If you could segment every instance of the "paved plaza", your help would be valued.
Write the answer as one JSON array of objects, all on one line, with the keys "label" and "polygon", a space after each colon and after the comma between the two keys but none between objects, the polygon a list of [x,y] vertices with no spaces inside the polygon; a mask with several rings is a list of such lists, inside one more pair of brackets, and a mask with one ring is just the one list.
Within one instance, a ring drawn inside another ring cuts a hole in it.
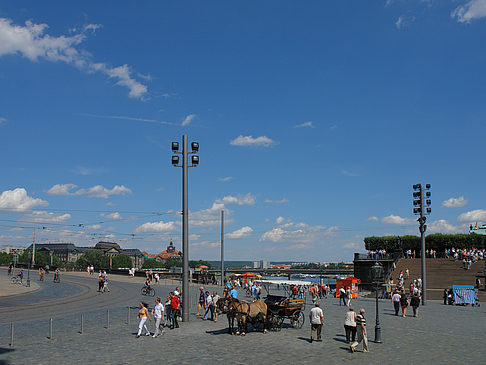
[{"label": "paved plaza", "polygon": [[[0,364],[97,364],[101,363],[118,364],[162,363],[176,364],[213,363],[244,364],[255,363],[270,364],[323,363],[327,364],[350,363],[383,363],[431,364],[435,362],[476,364],[483,363],[486,357],[485,340],[486,335],[485,306],[473,307],[444,306],[439,302],[429,301],[426,307],[420,307],[419,317],[394,317],[391,302],[379,301],[383,344],[374,344],[375,300],[369,299],[353,300],[353,307],[366,309],[371,353],[363,353],[361,344],[356,353],[350,353],[345,341],[343,325],[345,310],[334,297],[321,300],[326,322],[323,333],[323,342],[309,343],[310,327],[307,314],[312,306],[309,300],[306,307],[306,321],[302,329],[293,329],[287,321],[280,332],[251,332],[245,337],[227,335],[227,318],[221,315],[218,322],[203,321],[192,314],[190,323],[182,323],[180,329],[168,330],[162,337],[135,337],[138,326],[136,317],[139,300],[145,300],[153,307],[154,298],[140,296],[143,278],[112,277],[110,293],[98,294],[96,278],[80,273],[71,276],[63,275],[60,285],[49,280],[39,283],[40,289],[32,293],[0,298]],[[155,287],[157,296],[165,297],[178,283],[164,282]],[[191,288],[191,313],[195,312],[198,288]],[[10,347],[10,324],[14,321],[14,346]],[[49,318],[53,318],[53,338],[49,339]],[[81,335],[81,313],[84,319],[84,327]],[[6,273],[0,269],[0,275],[6,278]],[[154,323],[149,321],[149,328],[153,330]]]}]

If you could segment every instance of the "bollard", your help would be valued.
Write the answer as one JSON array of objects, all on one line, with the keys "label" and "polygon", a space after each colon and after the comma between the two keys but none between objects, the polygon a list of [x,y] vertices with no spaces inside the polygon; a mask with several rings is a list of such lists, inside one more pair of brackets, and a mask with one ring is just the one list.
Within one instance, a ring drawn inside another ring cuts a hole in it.
[{"label": "bollard", "polygon": [[106,325],[106,329],[109,329],[109,324],[110,318],[109,314],[110,314],[109,310],[107,310],[107,315],[106,322],[107,320]]},{"label": "bollard", "polygon": [[81,323],[80,334],[83,335],[84,331],[84,314],[81,314]]},{"label": "bollard", "polygon": [[49,339],[52,340],[53,338],[53,320],[54,319],[50,318],[49,323]]},{"label": "bollard", "polygon": [[14,347],[14,324],[15,323],[11,322],[10,331],[10,341],[9,345],[10,347]]},{"label": "bollard", "polygon": [[128,306],[127,309],[128,309],[127,314],[127,324],[130,325],[130,306]]}]

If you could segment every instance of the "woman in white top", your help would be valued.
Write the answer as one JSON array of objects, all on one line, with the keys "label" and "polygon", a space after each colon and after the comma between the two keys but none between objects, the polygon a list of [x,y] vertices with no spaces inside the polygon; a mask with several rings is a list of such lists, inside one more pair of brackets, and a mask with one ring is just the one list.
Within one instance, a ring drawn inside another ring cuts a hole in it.
[{"label": "woman in white top", "polygon": [[355,313],[353,308],[351,307],[350,306],[345,316],[345,320],[344,325],[346,336],[346,343],[350,343],[350,338],[351,336],[353,343],[355,340],[357,330],[356,325],[356,313]]}]

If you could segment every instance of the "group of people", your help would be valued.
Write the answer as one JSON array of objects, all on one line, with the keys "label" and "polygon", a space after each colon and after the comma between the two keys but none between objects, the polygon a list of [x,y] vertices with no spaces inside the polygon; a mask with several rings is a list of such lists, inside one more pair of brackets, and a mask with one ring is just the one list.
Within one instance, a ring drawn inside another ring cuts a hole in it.
[{"label": "group of people", "polygon": [[108,278],[107,274],[105,270],[99,270],[98,279],[98,292],[105,293],[103,292],[108,292],[110,291],[108,287]]},{"label": "group of people", "polygon": [[208,314],[210,314],[210,320],[216,322],[217,322],[218,315],[216,310],[217,303],[220,297],[216,291],[211,294],[208,290],[204,291],[204,287],[200,287],[200,290],[198,304],[198,308],[197,312],[194,316],[200,317],[200,313],[201,309],[204,309],[204,313],[203,320],[208,320]]},{"label": "group of people", "polygon": [[[151,336],[155,338],[165,333],[165,328],[171,328],[169,329],[179,328],[178,319],[181,314],[180,292],[174,291],[167,296],[165,304],[162,304],[161,299],[162,298],[156,297],[154,307],[149,313],[148,303],[141,301],[137,318],[139,319],[139,328],[136,336],[138,339],[141,335],[143,330],[145,329],[145,336]],[[151,314],[155,322],[155,330],[153,336],[147,326],[147,321],[152,321]]]},{"label": "group of people", "polygon": [[420,298],[418,292],[414,292],[411,294],[410,303],[405,290],[400,290],[402,291],[395,290],[391,298],[394,308],[395,312],[395,316],[399,315],[400,308],[401,308],[403,317],[406,317],[408,305],[412,306],[413,312],[413,316],[417,318],[418,312],[418,308],[420,304]]},{"label": "group of people", "polygon": [[341,306],[342,304],[350,308],[352,296],[352,292],[351,287],[341,286],[338,291],[339,295],[339,305]]}]

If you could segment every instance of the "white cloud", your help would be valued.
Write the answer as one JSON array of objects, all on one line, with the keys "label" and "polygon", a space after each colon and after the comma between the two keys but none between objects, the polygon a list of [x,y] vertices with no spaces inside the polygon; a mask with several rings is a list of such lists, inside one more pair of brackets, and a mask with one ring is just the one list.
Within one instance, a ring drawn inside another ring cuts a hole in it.
[{"label": "white cloud", "polygon": [[261,146],[268,147],[276,143],[271,139],[265,136],[261,136],[255,138],[251,136],[245,136],[241,135],[236,138],[230,142],[231,145],[240,146]]},{"label": "white cloud", "polygon": [[27,191],[23,188],[15,188],[17,189],[3,191],[0,196],[0,209],[7,210],[15,210],[22,211],[29,210],[37,206],[47,206],[48,202],[38,198],[32,198],[27,195]]},{"label": "white cloud", "polygon": [[395,25],[397,29],[401,29],[409,25],[416,20],[415,16],[413,16],[401,15],[397,20],[395,23]]},{"label": "white cloud", "polygon": [[245,226],[233,232],[226,234],[226,237],[232,239],[237,239],[247,237],[253,233],[253,229],[252,228],[248,226]]},{"label": "white cloud", "polygon": [[178,230],[178,223],[177,223],[173,221],[167,222],[160,221],[158,222],[148,222],[143,224],[136,228],[135,232],[139,233],[146,232],[165,232]]},{"label": "white cloud", "polygon": [[4,124],[5,122],[6,124],[7,119],[3,117],[0,117],[0,125]]},{"label": "white cloud", "polygon": [[456,18],[458,22],[465,23],[470,23],[471,20],[486,17],[486,0],[470,0],[464,5],[458,6],[451,14],[451,18]]},{"label": "white cloud", "polygon": [[360,245],[354,242],[350,242],[348,243],[343,245],[343,248],[350,249],[357,249],[355,250],[362,248]]},{"label": "white cloud", "polygon": [[68,195],[72,196],[77,195],[86,195],[90,197],[99,198],[107,198],[112,195],[121,195],[132,194],[131,190],[123,185],[115,185],[112,189],[108,189],[101,185],[97,185],[87,189],[80,189],[76,191],[71,191],[78,186],[74,184],[56,184],[49,189],[47,193],[51,195]]},{"label": "white cloud", "polygon": [[427,232],[430,233],[464,233],[464,226],[455,226],[447,222],[447,220],[442,219],[433,222],[429,222],[427,225]]},{"label": "white cloud", "polygon": [[231,180],[232,178],[231,176],[227,176],[229,177],[219,178],[219,181],[223,182],[227,182]]},{"label": "white cloud", "polygon": [[332,127],[331,125],[329,129],[332,131],[337,129],[337,125],[332,125]]},{"label": "white cloud", "polygon": [[466,205],[468,201],[466,200],[465,200],[464,196],[462,196],[458,198],[451,198],[443,202],[442,201],[442,206],[446,207],[447,208],[452,208],[461,207]]},{"label": "white cloud", "polygon": [[308,244],[304,244],[303,243],[299,244],[295,244],[291,245],[285,247],[285,250],[291,250],[289,251],[296,250],[300,250],[309,249],[313,248],[313,246]]},{"label": "white cloud", "polygon": [[392,215],[382,218],[382,222],[389,224],[404,225],[411,224],[415,222],[415,220],[414,219],[404,218],[391,214]]},{"label": "white cloud", "polygon": [[220,242],[210,241],[204,241],[200,242],[192,244],[192,246],[197,247],[213,248],[220,247],[221,243]]},{"label": "white cloud", "polygon": [[117,212],[113,212],[115,213],[111,213],[105,216],[106,218],[114,220],[121,220],[122,218],[122,216]]},{"label": "white cloud", "polygon": [[196,114],[191,114],[187,115],[184,119],[181,124],[183,126],[185,126],[191,123],[192,121],[196,116]]},{"label": "white cloud", "polygon": [[312,121],[308,121],[306,122],[305,122],[301,124],[295,125],[294,128],[303,128],[305,127],[310,128],[314,128],[313,122]]},{"label": "white cloud", "polygon": [[100,230],[102,226],[99,224],[93,224],[95,225],[90,225],[84,227],[88,230]]},{"label": "white cloud", "polygon": [[53,195],[76,195],[70,191],[74,189],[78,186],[74,184],[56,184],[50,188],[47,192],[48,194]]},{"label": "white cloud", "polygon": [[303,222],[295,223],[290,220],[283,217],[278,217],[276,221],[277,226],[266,232],[260,237],[259,241],[281,242],[290,241],[296,241],[304,243],[319,241],[324,236],[332,235],[334,232],[338,231],[338,227],[330,227],[326,229],[325,227],[317,225],[313,226]]},{"label": "white cloud", "polygon": [[56,214],[51,212],[41,211],[32,211],[32,212],[24,216],[22,219],[36,222],[41,223],[62,223],[71,218],[71,214]]},{"label": "white cloud", "polygon": [[236,196],[231,196],[231,195],[223,197],[223,198],[216,201],[218,203],[228,204],[247,205],[255,205],[256,201],[256,197],[254,196],[250,193],[247,194],[243,196],[240,195],[235,197]]},{"label": "white cloud", "polygon": [[379,221],[379,218],[375,216],[371,216],[366,219],[369,221]]},{"label": "white cloud", "polygon": [[344,175],[352,177],[356,177],[360,176],[359,174],[351,172],[346,170],[342,170],[341,173]]},{"label": "white cloud", "polygon": [[287,203],[290,201],[284,198],[280,200],[276,200],[266,199],[264,202],[268,204],[280,204]]},{"label": "white cloud", "polygon": [[471,222],[482,221],[486,221],[486,210],[484,209],[477,209],[479,210],[468,211],[470,212],[462,213],[458,218],[458,220],[462,222]]},{"label": "white cloud", "polygon": [[45,59],[52,62],[65,62],[87,72],[100,72],[116,80],[116,84],[129,88],[129,96],[135,98],[142,98],[147,92],[147,87],[134,79],[131,75],[131,70],[127,64],[117,67],[112,67],[105,63],[96,63],[91,60],[91,56],[88,52],[77,48],[87,37],[87,32],[96,30],[101,26],[93,24],[85,25],[83,30],[71,36],[62,35],[57,37],[45,34],[49,26],[46,24],[36,24],[30,21],[26,21],[24,26],[17,25],[13,24],[11,19],[0,18],[0,56],[7,55],[20,55],[34,62],[41,58]]}]

